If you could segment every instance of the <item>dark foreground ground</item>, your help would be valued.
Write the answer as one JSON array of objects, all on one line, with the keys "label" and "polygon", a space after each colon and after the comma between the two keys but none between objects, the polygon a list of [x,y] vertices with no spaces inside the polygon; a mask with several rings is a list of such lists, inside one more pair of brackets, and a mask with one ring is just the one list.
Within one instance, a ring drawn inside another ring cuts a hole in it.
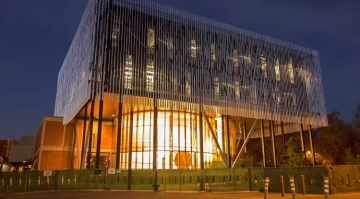
[{"label": "dark foreground ground", "polygon": [[[234,199],[263,199],[264,197],[262,193],[256,192],[242,192],[220,193],[186,192],[163,192],[141,191],[59,191],[55,192],[52,191],[48,192],[23,193],[15,194],[11,194],[10,198],[13,199],[169,199],[198,199],[202,198],[213,199],[223,199],[227,198]],[[328,199],[360,199],[360,193],[354,193],[350,194],[344,194],[330,195]],[[325,197],[322,195],[296,195],[296,199],[322,199]],[[277,193],[270,193],[268,199],[287,199],[292,198],[290,194],[285,194],[285,197],[281,197],[281,195]]]}]

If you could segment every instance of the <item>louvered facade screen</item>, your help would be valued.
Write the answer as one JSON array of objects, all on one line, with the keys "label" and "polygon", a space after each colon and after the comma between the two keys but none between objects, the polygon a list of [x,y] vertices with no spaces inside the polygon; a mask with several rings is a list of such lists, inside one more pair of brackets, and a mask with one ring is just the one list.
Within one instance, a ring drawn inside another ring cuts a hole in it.
[{"label": "louvered facade screen", "polygon": [[[316,51],[238,28],[151,2],[143,0],[90,0],[64,62],[59,73],[55,109],[55,115],[63,117],[64,125],[83,113],[84,106],[89,106],[89,101],[96,100],[94,117],[98,117],[99,101],[104,100],[102,117],[110,120],[122,115],[123,127],[132,123],[127,123],[131,111],[141,111],[141,118],[145,120],[147,114],[151,115],[155,107],[163,111],[164,121],[173,122],[173,112],[180,113],[177,117],[188,118],[189,126],[196,125],[191,131],[199,128],[199,113],[204,112],[216,126],[216,117],[230,116],[246,122],[246,118],[283,122],[287,133],[299,131],[299,125],[326,126],[327,122],[319,58]],[[123,105],[122,112],[118,113],[119,104]],[[187,125],[178,123],[179,128]]]}]

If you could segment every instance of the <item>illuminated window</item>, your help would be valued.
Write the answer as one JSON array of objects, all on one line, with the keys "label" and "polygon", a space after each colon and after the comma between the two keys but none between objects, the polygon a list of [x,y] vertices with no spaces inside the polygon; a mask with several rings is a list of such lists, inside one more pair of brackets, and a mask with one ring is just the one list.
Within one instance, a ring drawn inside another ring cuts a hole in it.
[{"label": "illuminated window", "polygon": [[125,69],[124,80],[124,84],[125,88],[132,88],[133,70],[133,64],[132,55],[128,55],[125,62]]},{"label": "illuminated window", "polygon": [[249,67],[251,64],[251,57],[249,55],[248,45],[244,45],[242,48],[242,52],[240,58],[241,56],[241,60],[245,67]]},{"label": "illuminated window", "polygon": [[238,60],[239,62],[238,57],[238,52],[235,48],[233,51],[233,56],[232,54],[234,66],[234,72],[238,72],[239,63]]},{"label": "illuminated window", "polygon": [[293,71],[292,58],[290,58],[289,61],[288,65],[288,69],[290,81],[293,85],[294,83],[294,75]]},{"label": "illuminated window", "polygon": [[191,42],[191,57],[196,58],[196,48],[197,50],[196,44],[196,40],[192,39]]},{"label": "illuminated window", "polygon": [[239,81],[235,81],[235,98],[238,99],[240,98],[240,90]]},{"label": "illuminated window", "polygon": [[215,45],[213,44],[211,44],[210,54],[211,60],[211,61],[215,61],[216,59],[215,49]]},{"label": "illuminated window", "polygon": [[186,95],[191,95],[191,87],[190,74],[188,71],[186,74],[185,90],[185,92]]},{"label": "illuminated window", "polygon": [[218,77],[214,77],[214,94],[215,98],[219,97],[219,82]]},{"label": "illuminated window", "polygon": [[154,61],[149,59],[147,65],[147,70],[146,87],[147,91],[153,91],[154,87]]},{"label": "illuminated window", "polygon": [[263,72],[265,78],[267,78],[267,69],[266,58],[264,54],[262,54],[261,57],[261,69]]},{"label": "illuminated window", "polygon": [[148,39],[147,42],[147,46],[153,48],[155,44],[155,33],[154,29],[150,28],[149,27],[147,35]]},{"label": "illuminated window", "polygon": [[153,91],[154,89],[154,55],[155,37],[155,32],[153,28],[150,28],[148,29],[147,38],[148,54],[146,68],[146,90],[149,91]]},{"label": "illuminated window", "polygon": [[275,70],[276,80],[279,81],[280,81],[280,70],[279,61],[280,60],[276,59],[275,66]]},{"label": "illuminated window", "polygon": [[223,134],[222,123],[222,119],[221,117],[217,117],[215,118],[216,126],[216,134],[217,140],[219,144],[221,149],[224,150],[223,145]]},{"label": "illuminated window", "polygon": [[277,106],[279,106],[281,102],[281,98],[279,94],[276,94],[275,97],[275,102]]}]

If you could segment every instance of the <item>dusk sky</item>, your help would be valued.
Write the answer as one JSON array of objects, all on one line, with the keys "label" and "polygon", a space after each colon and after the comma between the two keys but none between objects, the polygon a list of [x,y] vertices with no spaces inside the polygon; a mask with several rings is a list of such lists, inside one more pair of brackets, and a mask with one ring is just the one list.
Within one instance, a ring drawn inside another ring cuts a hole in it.
[{"label": "dusk sky", "polygon": [[[154,0],[157,2],[192,13],[223,22],[245,29],[283,40],[319,51],[327,112],[338,110],[345,121],[350,121],[355,110],[356,103],[360,102],[360,1],[356,0],[318,0],[185,0]],[[72,41],[87,3],[87,0],[0,0],[0,135],[3,139],[16,138],[23,134],[35,135],[44,116],[53,116],[54,108],[57,79],[57,75]]]}]

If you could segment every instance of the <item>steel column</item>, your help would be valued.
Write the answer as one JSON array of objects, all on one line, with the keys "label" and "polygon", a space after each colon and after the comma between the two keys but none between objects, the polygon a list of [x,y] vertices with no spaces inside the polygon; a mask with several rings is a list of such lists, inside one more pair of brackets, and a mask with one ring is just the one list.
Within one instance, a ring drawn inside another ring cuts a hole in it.
[{"label": "steel column", "polygon": [[275,135],[274,128],[274,121],[269,121],[270,125],[271,139],[272,146],[273,158],[274,167],[276,168],[277,166],[276,149],[275,144],[275,137],[274,133]]},{"label": "steel column", "polygon": [[117,138],[116,151],[116,169],[120,169],[120,153],[121,135],[122,131],[121,133],[122,123],[122,106],[123,106],[122,102],[119,102],[118,113],[118,122],[117,131],[117,135],[116,140]]},{"label": "steel column", "polygon": [[282,136],[283,148],[283,152],[286,153],[286,146],[285,139],[283,122],[280,122],[280,127],[282,128],[280,128]]},{"label": "steel column", "polygon": [[153,132],[153,169],[156,170],[157,168],[157,156],[158,144],[158,140],[157,123],[158,111],[156,105],[154,108],[154,122],[153,129],[154,127]]},{"label": "steel column", "polygon": [[89,141],[88,150],[87,159],[86,164],[87,162],[87,169],[90,169],[90,163],[92,147],[92,139],[93,129],[94,113],[95,99],[92,99],[90,112],[89,125]]},{"label": "steel column", "polygon": [[98,169],[99,169],[100,163],[100,157],[101,145],[102,129],[102,125],[103,109],[103,101],[101,98],[99,106],[99,114],[98,127],[97,138],[96,151],[95,168]]},{"label": "steel column", "polygon": [[311,150],[312,156],[313,167],[317,166],[316,165],[315,155],[314,150],[312,138],[312,132],[311,125],[309,125],[309,138]]},{"label": "steel column", "polygon": [[235,168],[234,167],[236,164],[238,160],[242,154],[248,141],[249,140],[253,130],[256,125],[256,124],[258,120],[256,119],[254,122],[254,123],[247,136],[240,150],[233,163],[231,167],[231,168]]},{"label": "steel column", "polygon": [[204,114],[206,121],[208,125],[213,138],[213,140],[214,140],[219,152],[225,166],[225,168],[229,168],[229,165],[227,164],[225,156],[218,142],[217,137],[215,133],[212,128],[211,124],[208,117],[206,113],[204,111],[203,115]]},{"label": "steel column", "polygon": [[200,122],[199,120],[200,126],[200,137],[199,135],[200,143],[200,169],[203,170],[204,170],[204,156],[203,152],[204,148],[203,141],[203,123],[202,112],[201,110],[199,118]]},{"label": "steel column", "polygon": [[303,134],[303,124],[301,124],[300,127],[300,134],[301,148],[304,155],[305,153],[304,141]]},{"label": "steel column", "polygon": [[73,128],[74,128],[73,131],[72,145],[71,158],[71,164],[69,168],[73,169],[74,171],[74,156],[76,141],[78,136],[77,135],[77,127],[76,129],[77,118],[75,117],[74,125]]},{"label": "steel column", "polygon": [[267,167],[266,166],[266,159],[265,146],[265,142],[264,138],[265,140],[264,129],[264,120],[261,120],[261,137],[262,151],[262,155],[263,159],[262,160],[263,168]]},{"label": "steel column", "polygon": [[132,148],[133,132],[133,110],[131,110],[130,113],[130,126],[129,137],[129,141],[128,162],[128,190],[131,190],[132,176],[132,171],[131,173],[132,165]]},{"label": "steel column", "polygon": [[230,132],[229,115],[226,116],[227,133],[226,136],[227,134],[226,140],[227,156],[227,164],[230,165],[231,165],[231,149],[230,136]]},{"label": "steel column", "polygon": [[87,102],[85,105],[85,111],[84,122],[83,126],[82,141],[81,153],[80,168],[78,169],[82,169],[84,159],[83,156],[84,152],[86,149],[85,145],[86,131],[86,127],[87,111]]},{"label": "steel column", "polygon": [[[246,133],[247,135],[246,131],[247,133],[246,120],[243,125],[243,135],[242,133],[243,139],[243,146],[245,141],[245,140],[247,136]],[[244,152],[247,152],[247,149],[245,144]]]}]

